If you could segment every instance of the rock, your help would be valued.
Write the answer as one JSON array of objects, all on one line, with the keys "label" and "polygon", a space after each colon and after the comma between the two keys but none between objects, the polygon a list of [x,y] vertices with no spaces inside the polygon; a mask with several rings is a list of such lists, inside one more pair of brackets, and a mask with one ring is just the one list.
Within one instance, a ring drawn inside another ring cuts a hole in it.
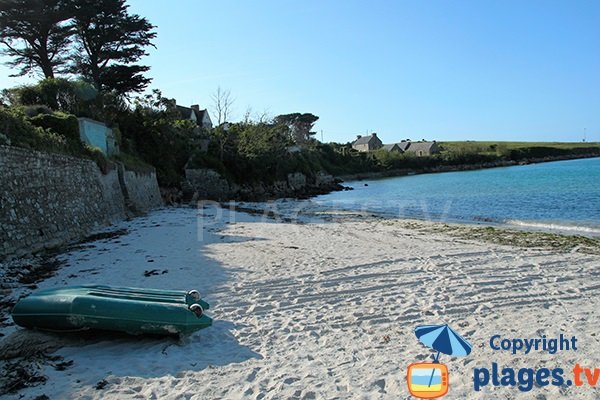
[{"label": "rock", "polygon": [[231,189],[229,183],[217,172],[211,169],[186,169],[185,172],[187,181],[198,195],[199,199],[217,200],[222,201],[229,199],[231,196]]},{"label": "rock", "polygon": [[315,179],[315,185],[318,187],[323,186],[327,186],[331,185],[335,183],[335,180],[333,176],[320,171],[320,172],[316,174]]},{"label": "rock", "polygon": [[213,200],[224,201],[228,200],[263,201],[278,198],[293,197],[302,198],[344,189],[333,176],[321,172],[310,178],[299,172],[291,173],[286,176],[286,180],[278,180],[269,185],[262,182],[245,183],[240,185],[227,180],[214,170],[206,169],[186,169],[187,184],[195,190],[194,199],[203,200]]},{"label": "rock", "polygon": [[287,182],[289,186],[289,188],[293,191],[299,191],[303,189],[306,185],[307,180],[305,175],[299,172],[295,172],[297,173],[291,173],[287,175]]}]

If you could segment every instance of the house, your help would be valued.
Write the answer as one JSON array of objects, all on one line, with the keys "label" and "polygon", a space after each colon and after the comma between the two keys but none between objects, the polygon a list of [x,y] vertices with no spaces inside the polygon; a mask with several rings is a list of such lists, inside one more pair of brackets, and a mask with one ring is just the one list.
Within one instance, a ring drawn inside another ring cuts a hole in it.
[{"label": "house", "polygon": [[[209,138],[202,134],[202,132],[213,128],[213,125],[208,112],[206,109],[200,109],[199,105],[194,105],[187,107],[176,105],[176,108],[182,119],[194,121],[197,125],[196,134],[200,137],[198,140],[198,147],[201,152],[207,152],[210,142]],[[224,129],[227,130],[228,126]]]},{"label": "house", "polygon": [[107,156],[119,154],[119,147],[116,138],[112,129],[107,127],[107,125],[101,122],[88,118],[80,117],[82,118],[78,118],[80,140],[84,143],[99,149]]},{"label": "house", "polygon": [[439,147],[436,141],[430,142],[425,141],[415,142],[407,141],[408,145],[405,151],[406,152],[412,153],[419,157],[424,156],[429,156],[434,154],[438,154],[440,151]]},{"label": "house", "polygon": [[411,143],[411,141],[407,139],[408,140],[402,140],[401,142],[397,143],[396,143],[402,152],[406,152]]},{"label": "house", "polygon": [[397,144],[399,143],[394,143],[392,144],[386,144],[382,146],[382,149],[387,151],[390,152],[395,152],[402,153],[405,151]]},{"label": "house", "polygon": [[200,128],[205,129],[212,129],[213,125],[208,112],[206,109],[200,109],[199,105],[192,105],[191,107],[187,107],[176,105],[176,109],[180,114],[182,119],[191,120],[195,122]]},{"label": "house", "polygon": [[357,135],[357,139],[352,143],[352,148],[357,150],[361,152],[366,152],[376,150],[382,147],[383,145],[382,141],[378,138],[376,133],[372,133],[371,135],[362,137],[364,136]]}]

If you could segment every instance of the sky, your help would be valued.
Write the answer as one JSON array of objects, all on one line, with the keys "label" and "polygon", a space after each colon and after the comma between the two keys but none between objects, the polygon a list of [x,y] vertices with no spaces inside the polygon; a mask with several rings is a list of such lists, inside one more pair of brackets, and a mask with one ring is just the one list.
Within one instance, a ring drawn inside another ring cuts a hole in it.
[{"label": "sky", "polygon": [[[211,96],[219,86],[230,91],[234,100],[232,120],[241,119],[249,107],[255,115],[309,112],[321,117],[314,128],[325,141],[349,142],[358,134],[374,132],[387,144],[408,138],[439,140],[582,141],[585,131],[588,141],[600,141],[600,2],[593,0],[538,1],[532,0],[399,1],[317,0],[216,0],[129,0],[130,11],[144,16],[157,27],[156,48],[142,61],[151,67],[152,86],[183,105],[199,104],[212,110]],[[10,71],[3,65],[0,69],[0,89],[28,82],[32,78],[9,78]]]}]

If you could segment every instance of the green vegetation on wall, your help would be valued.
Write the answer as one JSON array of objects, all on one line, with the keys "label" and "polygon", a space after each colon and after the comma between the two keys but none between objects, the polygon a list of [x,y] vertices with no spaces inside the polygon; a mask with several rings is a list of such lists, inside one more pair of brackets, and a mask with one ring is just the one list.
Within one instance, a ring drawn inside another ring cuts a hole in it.
[{"label": "green vegetation on wall", "polygon": [[35,125],[31,123],[22,110],[15,108],[0,108],[0,144],[4,144],[28,148],[36,150],[56,152],[66,151],[67,143],[66,137],[50,130]]}]

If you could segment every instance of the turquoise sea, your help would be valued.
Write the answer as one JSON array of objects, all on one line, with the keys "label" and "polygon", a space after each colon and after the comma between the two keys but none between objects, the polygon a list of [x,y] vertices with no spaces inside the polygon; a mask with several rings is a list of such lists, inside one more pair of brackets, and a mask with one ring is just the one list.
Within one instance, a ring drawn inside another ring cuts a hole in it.
[{"label": "turquoise sea", "polygon": [[600,157],[471,171],[425,174],[381,179],[345,182],[355,190],[327,194],[310,200],[312,207],[373,213],[388,217],[411,218],[440,221],[510,225],[533,229],[578,233],[594,236],[600,235]]}]

